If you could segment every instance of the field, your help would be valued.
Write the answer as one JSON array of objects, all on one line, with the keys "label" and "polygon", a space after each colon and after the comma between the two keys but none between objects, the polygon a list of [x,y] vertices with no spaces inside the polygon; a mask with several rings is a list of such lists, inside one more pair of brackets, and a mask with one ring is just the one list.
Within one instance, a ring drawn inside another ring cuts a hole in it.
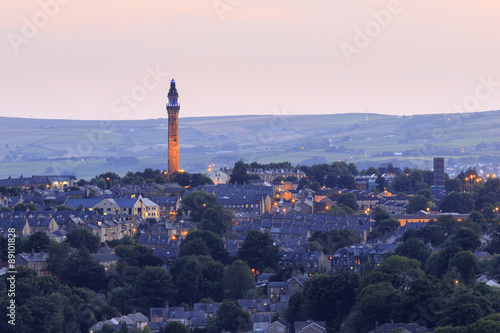
[{"label": "field", "polygon": [[[481,163],[490,168],[497,168],[500,157],[500,111],[474,113],[407,116],[400,117],[377,114],[343,114],[321,115],[241,116],[180,118],[181,167],[191,172],[204,172],[212,163],[217,168],[231,165],[240,158],[246,161],[269,162],[289,161],[295,164],[312,164],[342,160],[355,162],[360,169],[383,162],[391,161],[401,167],[410,166],[422,168],[432,168],[432,157],[442,156],[447,158],[449,168],[457,169],[464,166]],[[148,167],[165,170],[167,162],[167,119],[155,119],[135,121],[93,121],[28,119],[0,117],[0,179],[10,176],[41,174],[74,174],[79,178],[88,178],[107,171],[113,171],[122,175],[129,171],[141,171]]]}]

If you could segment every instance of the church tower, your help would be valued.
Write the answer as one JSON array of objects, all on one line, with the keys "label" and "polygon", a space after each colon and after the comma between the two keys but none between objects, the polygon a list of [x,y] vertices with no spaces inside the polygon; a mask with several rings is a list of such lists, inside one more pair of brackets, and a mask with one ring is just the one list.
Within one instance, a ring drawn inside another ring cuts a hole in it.
[{"label": "church tower", "polygon": [[178,103],[178,94],[176,88],[175,80],[172,79],[169,92],[168,93],[168,102],[167,106],[168,120],[168,173],[171,174],[174,172],[179,171],[179,147],[178,124],[178,117],[180,106]]}]

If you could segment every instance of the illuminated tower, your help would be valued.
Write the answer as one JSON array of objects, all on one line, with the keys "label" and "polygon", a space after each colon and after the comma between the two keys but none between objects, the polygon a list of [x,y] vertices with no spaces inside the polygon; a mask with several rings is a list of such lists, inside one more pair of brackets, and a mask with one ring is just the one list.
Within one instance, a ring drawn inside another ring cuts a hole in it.
[{"label": "illuminated tower", "polygon": [[168,120],[168,173],[171,174],[174,172],[179,171],[179,147],[178,124],[178,117],[180,106],[178,103],[178,94],[176,88],[175,81],[176,80],[172,79],[169,92],[168,93],[168,102],[167,106]]}]

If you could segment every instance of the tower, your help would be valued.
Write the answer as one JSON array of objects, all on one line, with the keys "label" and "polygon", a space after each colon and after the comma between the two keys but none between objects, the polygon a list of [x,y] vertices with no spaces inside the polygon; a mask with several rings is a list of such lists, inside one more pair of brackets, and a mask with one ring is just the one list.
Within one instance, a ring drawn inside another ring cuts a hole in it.
[{"label": "tower", "polygon": [[167,106],[168,120],[168,173],[171,174],[174,172],[179,171],[179,147],[178,124],[178,117],[180,106],[178,103],[178,94],[176,88],[175,81],[176,80],[172,79],[169,92],[168,93],[168,102]]},{"label": "tower", "polygon": [[440,157],[435,157],[434,160],[434,185],[437,186],[444,186],[445,181],[444,178],[444,158]]}]

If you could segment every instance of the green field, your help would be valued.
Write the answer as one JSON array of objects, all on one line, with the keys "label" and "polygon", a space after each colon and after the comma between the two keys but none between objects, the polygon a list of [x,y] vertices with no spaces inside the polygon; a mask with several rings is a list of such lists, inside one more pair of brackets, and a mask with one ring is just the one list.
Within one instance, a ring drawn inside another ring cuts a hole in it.
[{"label": "green field", "polygon": [[[306,115],[265,116],[261,115],[188,118],[180,118],[181,167],[191,172],[206,171],[209,164],[215,164],[216,168],[231,165],[240,158],[246,161],[268,162],[289,161],[295,164],[310,164],[342,160],[355,162],[361,168],[389,161],[402,167],[408,166],[430,169],[433,156],[443,156],[452,161],[448,166],[474,164],[481,162],[498,166],[500,151],[500,110],[465,114],[425,115],[403,117],[375,114],[360,114]],[[96,121],[22,119],[0,117],[0,178],[20,175],[70,173],[80,178],[88,178],[103,172],[112,171],[123,174],[129,171],[141,171],[148,167],[165,169],[167,164],[167,119],[104,122]],[[119,157],[133,159],[127,163],[117,162]]]}]

